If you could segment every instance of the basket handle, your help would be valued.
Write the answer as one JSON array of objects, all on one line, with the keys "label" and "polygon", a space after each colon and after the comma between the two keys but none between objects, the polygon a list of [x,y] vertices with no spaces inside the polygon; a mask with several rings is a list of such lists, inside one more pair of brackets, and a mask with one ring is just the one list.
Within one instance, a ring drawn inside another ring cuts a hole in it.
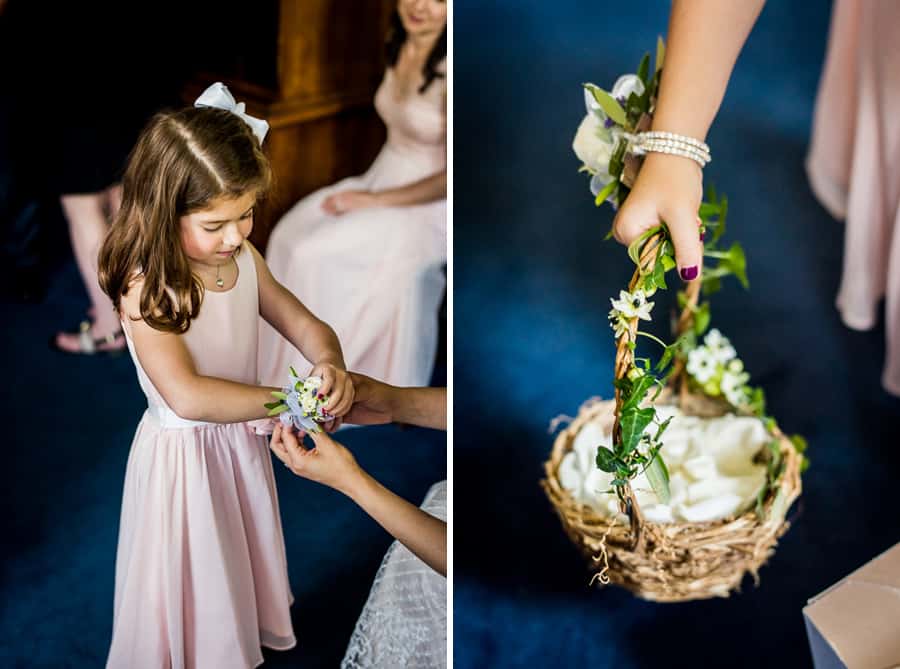
[{"label": "basket handle", "polygon": [[[647,238],[640,250],[638,265],[629,284],[628,291],[633,292],[641,281],[642,269],[653,267],[666,239],[665,233],[661,231]],[[636,340],[639,319],[635,317],[628,322],[628,336],[618,338],[615,362],[615,377],[617,381],[626,377],[634,362],[634,352],[627,342]],[[629,516],[632,534],[632,550],[638,549],[642,544],[644,538],[642,528],[645,522],[631,485],[629,481],[623,486],[625,503],[622,511]],[[679,336],[693,327],[695,307],[699,299],[701,280],[689,282],[686,288],[686,303],[675,325],[675,334]],[[679,388],[682,395],[688,391],[685,375],[685,362],[677,359],[668,383]],[[621,391],[616,387],[615,394],[615,418],[613,428],[613,442],[621,441],[621,433],[620,418],[623,401]]]}]

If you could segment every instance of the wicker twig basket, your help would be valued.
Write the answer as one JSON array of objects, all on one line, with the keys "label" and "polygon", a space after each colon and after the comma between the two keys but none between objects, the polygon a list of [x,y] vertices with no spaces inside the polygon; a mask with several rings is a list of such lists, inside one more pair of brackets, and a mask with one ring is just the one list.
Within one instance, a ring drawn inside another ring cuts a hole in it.
[{"label": "wicker twig basket", "polygon": [[[623,512],[630,519],[627,524],[575,501],[560,484],[559,470],[563,457],[572,449],[575,438],[584,425],[605,415],[614,414],[614,431],[619,429],[618,423],[621,401],[618,391],[616,400],[587,402],[571,424],[557,435],[541,484],[559,516],[565,532],[590,560],[595,572],[592,582],[619,584],[645,599],[662,602],[673,602],[727,596],[740,585],[745,574],[750,573],[758,583],[758,570],[773,553],[778,538],[787,530],[786,513],[801,492],[800,466],[802,458],[789,439],[775,426],[769,433],[779,443],[784,465],[778,484],[769,490],[760,512],[750,510],[738,516],[712,522],[656,524],[645,520],[630,486],[626,486]],[[725,414],[726,406],[707,397],[688,394],[681,369],[676,367],[672,384],[658,399],[657,404],[674,404],[690,415],[712,416]],[[616,378],[623,378],[633,361],[633,352],[622,337],[619,341],[616,360]],[[695,281],[688,290],[688,304],[679,320],[678,330],[690,327],[699,289]],[[651,239],[642,252],[641,263],[654,260],[658,245]],[[637,270],[628,290],[633,290],[639,278]],[[632,330],[637,328],[636,318],[631,324]]]}]

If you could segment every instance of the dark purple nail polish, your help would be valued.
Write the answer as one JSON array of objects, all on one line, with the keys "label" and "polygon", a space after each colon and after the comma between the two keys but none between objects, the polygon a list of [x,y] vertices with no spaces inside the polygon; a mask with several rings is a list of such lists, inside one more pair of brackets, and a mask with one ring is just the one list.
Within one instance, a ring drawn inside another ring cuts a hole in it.
[{"label": "dark purple nail polish", "polygon": [[690,281],[695,279],[698,275],[698,266],[694,265],[680,269],[680,274],[681,278],[685,281]]},{"label": "dark purple nail polish", "polygon": [[706,232],[705,231],[701,231],[700,234],[700,241],[703,242],[705,241]]}]

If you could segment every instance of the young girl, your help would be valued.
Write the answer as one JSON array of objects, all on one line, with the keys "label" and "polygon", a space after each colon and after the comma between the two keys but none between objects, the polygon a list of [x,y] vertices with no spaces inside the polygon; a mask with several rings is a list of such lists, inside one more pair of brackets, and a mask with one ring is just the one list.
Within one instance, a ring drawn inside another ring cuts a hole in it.
[{"label": "young girl", "polygon": [[258,435],[248,421],[264,418],[272,388],[258,387],[256,363],[259,314],[315,363],[310,373],[323,377],[322,393],[331,395],[326,408],[339,417],[352,405],[354,392],[335,333],[273,279],[258,251],[248,241],[255,205],[270,184],[270,168],[259,146],[266,124],[235,109],[226,88],[216,84],[227,109],[203,107],[156,115],[144,130],[132,152],[123,181],[123,205],[100,252],[100,283],[119,312],[126,340],[149,406],[137,429],[127,465],[117,555],[113,633],[107,668],[246,668],[262,663],[261,645],[283,650],[295,645],[289,610],[292,603],[272,467],[265,437]]}]

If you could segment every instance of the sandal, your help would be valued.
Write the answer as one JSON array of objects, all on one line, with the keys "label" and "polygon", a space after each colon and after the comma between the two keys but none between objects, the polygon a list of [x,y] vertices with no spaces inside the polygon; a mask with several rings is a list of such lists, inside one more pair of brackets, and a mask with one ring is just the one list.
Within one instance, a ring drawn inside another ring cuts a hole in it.
[{"label": "sandal", "polygon": [[[75,351],[62,347],[56,342],[57,335],[51,338],[50,347],[60,352],[72,355],[105,355],[113,357],[120,355],[127,348],[127,344],[113,348],[109,348],[121,340],[124,344],[124,334],[121,328],[103,337],[95,338],[91,336],[92,323],[88,321],[82,321],[79,327],[78,340],[78,347]],[[100,347],[107,344],[107,348]]]}]

